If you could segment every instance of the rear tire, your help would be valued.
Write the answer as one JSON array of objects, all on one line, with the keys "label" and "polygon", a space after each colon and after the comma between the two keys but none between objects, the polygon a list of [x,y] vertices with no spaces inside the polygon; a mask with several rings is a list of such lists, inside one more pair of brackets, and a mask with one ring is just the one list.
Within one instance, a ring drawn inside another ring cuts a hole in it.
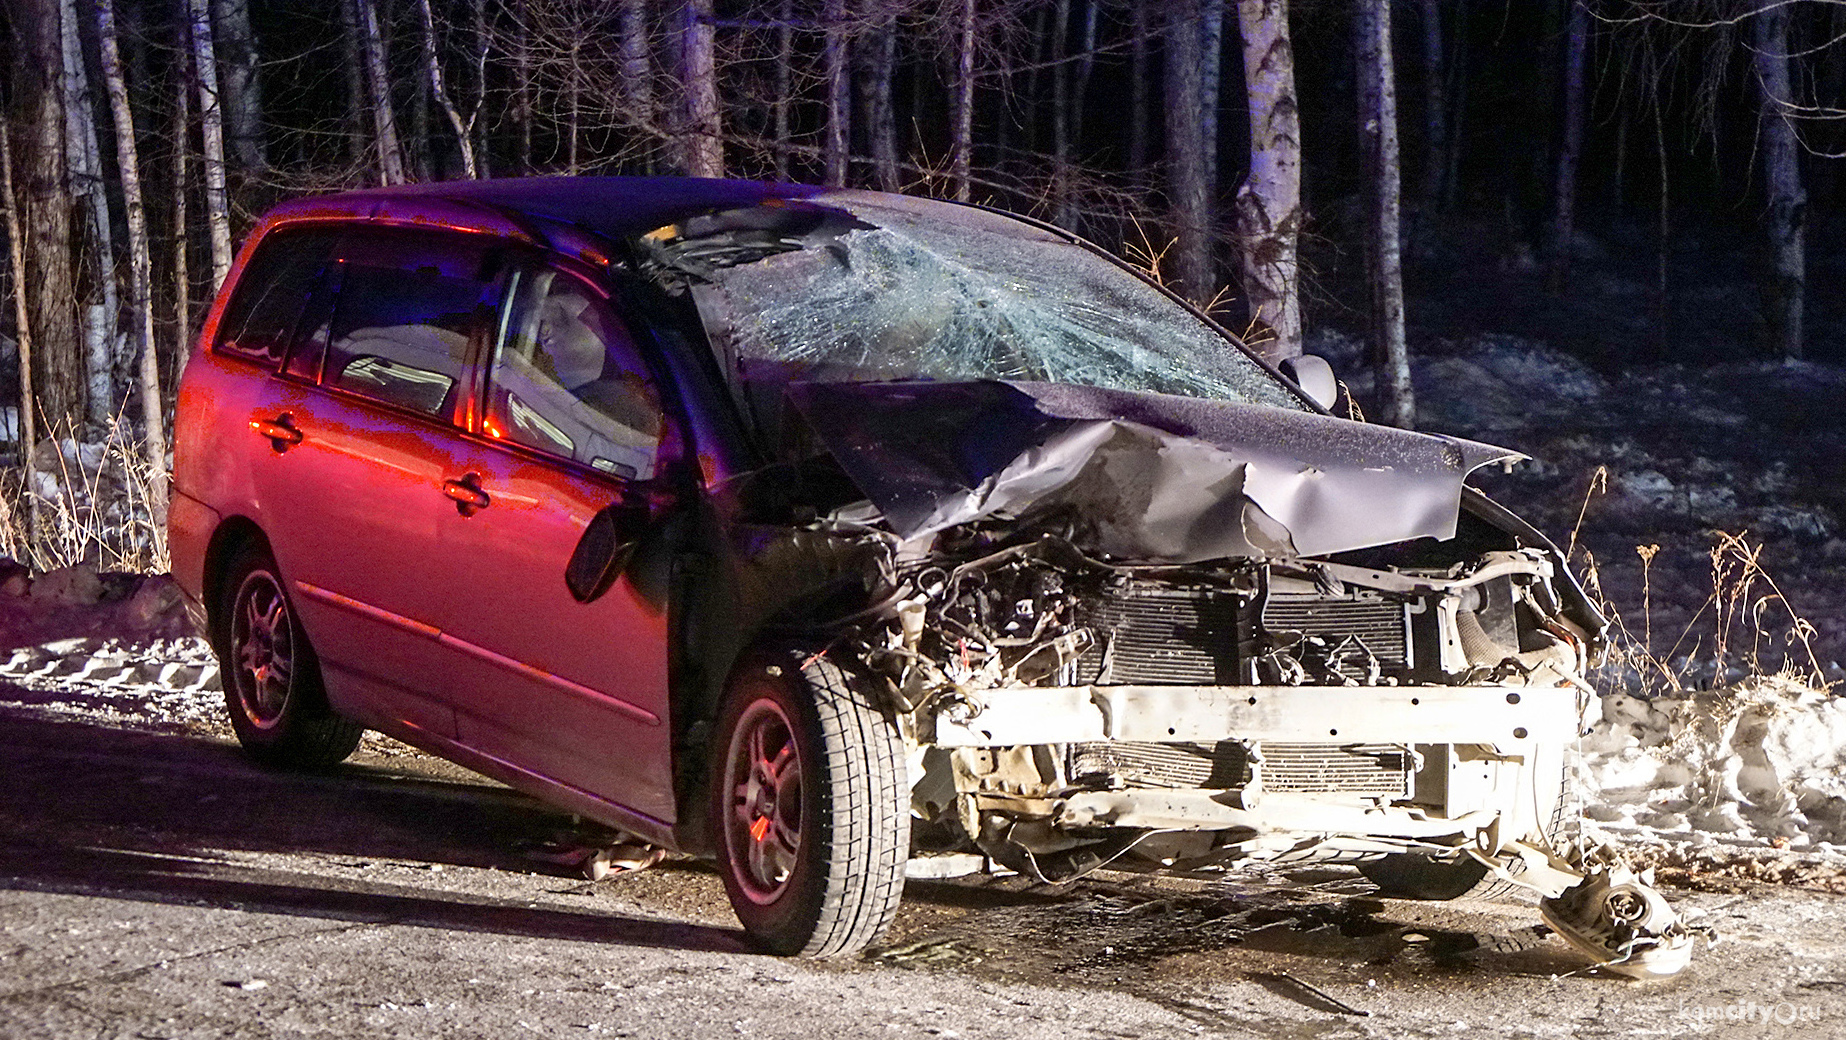
[{"label": "rear tire", "polygon": [[292,606],[274,559],[262,545],[253,543],[240,548],[228,566],[220,590],[213,630],[228,712],[239,742],[251,757],[267,765],[304,769],[326,768],[347,758],[357,747],[364,728],[336,714],[327,703],[317,658]]},{"label": "rear tire", "polygon": [[826,661],[810,661],[804,669],[793,656],[745,665],[734,678],[716,735],[710,811],[719,863],[728,896],[751,941],[767,953],[821,958],[857,952],[872,942],[889,926],[901,898],[909,849],[909,811],[902,740],[893,719],[877,706],[861,683]]}]

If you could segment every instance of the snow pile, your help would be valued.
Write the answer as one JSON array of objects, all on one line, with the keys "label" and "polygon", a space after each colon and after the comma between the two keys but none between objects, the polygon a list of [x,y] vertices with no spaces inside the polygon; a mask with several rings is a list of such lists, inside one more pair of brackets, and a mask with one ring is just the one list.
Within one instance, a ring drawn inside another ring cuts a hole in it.
[{"label": "snow pile", "polygon": [[0,680],[18,687],[5,693],[8,700],[59,714],[185,730],[219,729],[223,721],[223,703],[217,663],[208,643],[196,637],[145,641],[87,638],[62,639],[0,653]]},{"label": "snow pile", "polygon": [[[1585,836],[1591,845],[1614,844],[1642,862],[1685,868],[1693,873],[1838,883],[1846,867],[1846,699],[1779,677],[1764,677],[1725,689],[1638,698],[1614,692],[1601,697],[1602,717],[1582,740],[1575,794],[1583,807]],[[1781,861],[1777,870],[1764,869],[1769,861]]]},{"label": "snow pile", "polygon": [[156,728],[217,729],[223,724],[217,665],[208,643],[194,634],[177,587],[169,576],[103,572],[85,564],[34,574],[10,560],[0,557],[0,691],[0,699],[59,714]]},{"label": "snow pile", "polygon": [[1604,717],[1583,740],[1586,817],[1608,833],[1680,838],[1703,844],[1724,843],[1771,844],[1796,850],[1830,844],[1846,850],[1846,699],[1769,677],[1735,688],[1642,700],[1619,693],[1602,697]]}]

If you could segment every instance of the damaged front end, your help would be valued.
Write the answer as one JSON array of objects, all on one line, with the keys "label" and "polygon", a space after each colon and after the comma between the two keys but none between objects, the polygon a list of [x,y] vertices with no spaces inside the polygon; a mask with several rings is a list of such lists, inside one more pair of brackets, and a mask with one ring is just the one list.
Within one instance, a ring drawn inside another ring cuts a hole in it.
[{"label": "damaged front end", "polygon": [[1631,974],[1668,974],[1682,966],[1691,936],[1662,901],[1632,914],[1638,881],[1580,869],[1565,809],[1564,759],[1592,693],[1582,678],[1607,629],[1549,540],[1464,484],[1474,469],[1523,457],[1491,445],[1340,420],[1319,412],[1257,362],[1226,351],[1224,334],[1146,288],[1121,287],[1049,231],[1027,251],[1016,236],[976,250],[987,215],[970,215],[957,238],[895,203],[843,193],[778,212],[716,216],[649,237],[655,279],[694,298],[739,410],[787,466],[824,462],[854,494],[801,506],[799,530],[738,551],[769,628],[794,632],[881,691],[908,745],[913,840],[918,854],[975,854],[1042,881],[1067,881],[1099,868],[1201,873],[1252,863],[1353,863],[1390,893],[1449,898],[1490,875],[1539,891],[1577,946]]},{"label": "damaged front end", "polygon": [[[880,603],[834,635],[828,654],[854,663],[884,688],[911,746],[913,832],[923,852],[974,853],[1044,882],[1066,881],[1101,867],[1205,874],[1247,863],[1353,863],[1393,894],[1453,896],[1490,874],[1565,901],[1574,943],[1639,974],[1670,974],[1688,953],[1690,937],[1670,912],[1625,929],[1593,908],[1615,905],[1583,891],[1612,883],[1574,867],[1564,795],[1564,750],[1577,736],[1590,690],[1582,678],[1606,628],[1547,541],[1460,483],[1470,467],[1511,455],[1467,442],[1389,432],[1398,464],[1378,467],[1376,450],[1320,445],[1311,463],[1282,455],[1297,429],[1340,421],[1304,414],[1255,425],[1234,405],[1191,411],[1184,436],[1155,396],[1126,401],[1027,385],[964,387],[792,387],[792,401],[868,499],[848,510],[889,554],[879,564]],[[952,440],[906,442],[913,412],[950,416],[956,429],[982,431],[986,472],[972,471]]]}]

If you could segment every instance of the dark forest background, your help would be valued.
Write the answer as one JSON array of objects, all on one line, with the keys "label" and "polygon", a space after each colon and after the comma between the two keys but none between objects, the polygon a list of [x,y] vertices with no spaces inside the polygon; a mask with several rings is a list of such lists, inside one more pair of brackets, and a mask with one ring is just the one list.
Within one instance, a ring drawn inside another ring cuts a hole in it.
[{"label": "dark forest background", "polygon": [[1441,338],[1494,330],[1549,340],[1605,369],[1766,356],[1842,361],[1840,209],[1846,124],[1846,3],[1830,0],[546,0],[4,0],[7,292],[0,328],[0,445],[57,430],[95,430],[132,415],[155,460],[165,452],[160,410],[141,403],[166,397],[236,242],[268,204],[303,193],[396,182],[537,174],[687,174],[847,184],[979,201],[1057,222],[1147,267],[1280,359],[1328,329],[1364,339],[1382,371],[1378,417],[1414,424],[1404,352]]}]

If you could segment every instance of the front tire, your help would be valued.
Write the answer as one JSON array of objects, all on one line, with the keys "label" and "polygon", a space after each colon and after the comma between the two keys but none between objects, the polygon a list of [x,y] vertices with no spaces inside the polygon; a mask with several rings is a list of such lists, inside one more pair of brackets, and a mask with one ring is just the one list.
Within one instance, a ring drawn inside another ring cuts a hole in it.
[{"label": "front tire", "polygon": [[717,732],[710,812],[721,870],[729,900],[752,942],[770,954],[822,957],[858,952],[876,939],[893,919],[902,894],[909,843],[909,817],[902,742],[894,721],[872,701],[863,685],[827,661],[811,661],[803,668],[792,655],[778,663],[749,663],[735,677]]},{"label": "front tire", "polygon": [[327,703],[317,659],[293,609],[274,559],[261,545],[251,544],[241,548],[226,570],[214,626],[215,642],[230,721],[241,745],[252,758],[269,765],[305,769],[325,768],[346,759],[357,747],[364,728],[337,715]]},{"label": "front tire", "polygon": [[[1466,896],[1489,897],[1512,891],[1519,887],[1490,874],[1488,866],[1463,854],[1450,861],[1415,853],[1389,854],[1378,860],[1357,864],[1360,873],[1378,887],[1381,895],[1393,898],[1446,902]],[[1538,818],[1543,827],[1527,837],[1539,839],[1565,856],[1578,842],[1578,822],[1570,798],[1570,770],[1561,747],[1547,747],[1533,751],[1530,780],[1536,782],[1536,788],[1521,788],[1530,798],[1534,809],[1541,805],[1550,807]]]}]

